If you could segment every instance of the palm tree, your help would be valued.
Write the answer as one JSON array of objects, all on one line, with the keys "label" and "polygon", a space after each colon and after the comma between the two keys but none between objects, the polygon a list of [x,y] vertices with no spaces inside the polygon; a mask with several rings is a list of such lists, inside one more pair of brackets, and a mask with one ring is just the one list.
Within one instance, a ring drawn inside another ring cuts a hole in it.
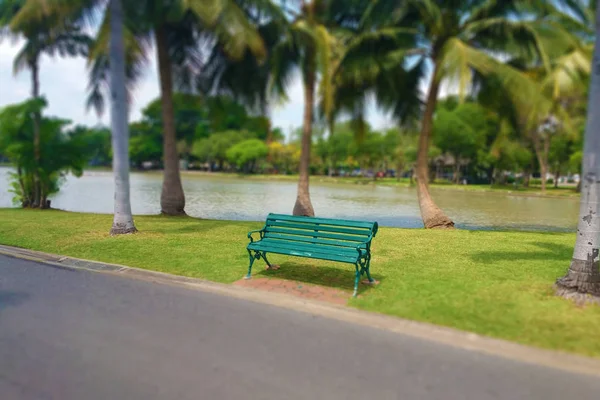
[{"label": "palm tree", "polygon": [[[39,77],[40,59],[43,54],[53,56],[57,53],[61,56],[86,56],[89,47],[90,39],[86,34],[82,33],[80,27],[68,22],[61,21],[56,14],[47,16],[43,19],[32,23],[13,23],[15,17],[24,6],[26,0],[11,0],[0,3],[0,36],[11,36],[16,39],[24,39],[24,44],[14,60],[13,68],[15,75],[27,68],[31,74],[31,95],[33,99],[40,98],[40,82]],[[39,168],[35,168],[34,173],[34,197],[31,203],[32,208],[47,208],[44,200],[47,196],[42,187]],[[41,165],[40,121],[41,115],[37,112],[34,117],[33,130],[34,159],[37,165]]]},{"label": "palm tree", "polygon": [[113,160],[113,171],[115,179],[115,200],[113,225],[111,229],[111,235],[133,233],[137,231],[133,219],[130,199],[129,164],[129,143],[128,110],[126,83],[125,48],[123,26],[123,12],[121,0],[111,0],[110,7],[110,48],[109,52],[110,68],[111,113]]},{"label": "palm tree", "polygon": [[[128,139],[128,110],[127,91],[125,83],[125,54],[122,0],[111,0],[108,11],[111,15],[110,30],[110,45],[109,56],[110,66],[111,115],[113,156],[113,171],[115,182],[115,199],[113,224],[110,233],[113,235],[133,233],[137,231],[132,215],[130,201],[129,166]],[[81,18],[99,5],[98,1],[88,1],[82,4],[67,1],[58,1],[54,4],[57,8],[53,10],[47,9],[45,2],[40,4],[35,0],[27,0],[27,2],[12,22],[16,25],[39,22],[56,12],[64,18],[71,17],[67,20],[75,20]]]},{"label": "palm tree", "polygon": [[[148,60],[148,54],[153,37],[158,61],[162,104],[164,176],[161,197],[161,212],[168,215],[184,215],[185,199],[180,176],[173,106],[174,67],[180,76],[188,77],[190,72],[198,69],[200,54],[199,41],[202,30],[210,30],[220,42],[228,55],[240,57],[247,47],[259,58],[264,51],[262,40],[239,7],[230,0],[144,0],[124,3],[126,59],[126,75],[129,88],[140,75],[142,68]],[[108,53],[110,33],[108,14],[105,14],[92,55],[93,63],[91,70],[91,94],[87,105],[93,105],[99,110],[103,108],[102,88],[108,77],[107,71],[109,67]],[[102,3],[102,0],[57,0],[52,6],[64,14],[90,15],[81,11],[90,10]],[[39,20],[39,16],[49,9],[45,0],[27,0],[29,7],[21,19]],[[264,2],[256,0],[247,2],[258,7]]]},{"label": "palm tree", "polygon": [[593,11],[582,7],[579,17],[557,11],[544,17],[552,19],[569,29],[574,35],[562,38],[567,40],[554,42],[552,46],[548,46],[547,60],[544,64],[540,63],[527,65],[525,72],[535,83],[539,84],[541,92],[548,100],[545,108],[538,109],[532,108],[522,130],[526,132],[533,145],[538,161],[542,178],[541,183],[542,192],[546,191],[546,177],[550,169],[548,160],[551,143],[560,132],[569,134],[572,130],[572,120],[569,110],[572,104],[585,96],[591,70],[590,66],[593,49],[593,44],[590,37],[594,33],[593,18]]},{"label": "palm tree", "polygon": [[570,267],[566,275],[557,281],[558,293],[566,297],[585,299],[587,294],[600,296],[600,279],[599,258],[600,238],[598,234],[600,230],[600,171],[600,161],[597,156],[600,152],[600,14],[600,8],[596,8],[596,25],[595,46],[593,55],[592,72],[589,94],[586,129],[585,130],[580,211],[575,248]]},{"label": "palm tree", "polygon": [[[526,19],[527,15],[556,12],[550,3],[512,0],[455,0],[451,1],[431,0],[408,0],[401,2],[376,0],[366,9],[359,35],[351,41],[340,64],[341,76],[351,76],[356,86],[365,85],[373,87],[378,80],[384,82],[390,71],[402,63],[416,78],[429,76],[422,111],[422,117],[417,156],[417,188],[422,218],[425,228],[452,228],[454,224],[435,203],[429,191],[428,152],[431,137],[433,116],[442,84],[448,82],[457,85],[462,98],[470,85],[474,70],[485,76],[499,76],[504,86],[510,89],[514,99],[526,105],[525,100],[540,104],[544,103],[535,85],[531,84],[526,76],[496,59],[491,54],[522,54],[533,55],[544,62],[548,59],[546,52],[549,43],[553,43],[553,38],[569,35],[560,25],[550,20]],[[396,83],[379,88],[387,99],[386,103],[402,111],[401,103],[393,98],[403,86]],[[418,87],[409,83],[409,87]]]},{"label": "palm tree", "polygon": [[[213,36],[228,57],[239,57],[249,48],[251,53],[260,57],[264,51],[262,40],[246,17],[234,3],[223,0],[200,0],[194,1],[172,0],[144,0],[136,3],[126,10],[129,20],[137,22],[130,24],[129,58],[128,63],[129,76],[134,80],[139,74],[135,72],[148,60],[149,43],[154,40],[158,67],[162,110],[164,176],[161,197],[161,213],[168,215],[185,215],[185,198],[180,175],[173,105],[173,94],[175,83],[190,85],[191,78],[200,68],[201,53],[199,43],[203,38],[205,26],[211,27]],[[106,51],[106,27],[109,20],[105,20],[100,31],[92,77],[92,89],[91,104],[101,104],[98,88],[107,75],[102,70],[107,68],[105,55]],[[179,79],[174,83],[174,77]]]},{"label": "palm tree", "polygon": [[314,112],[316,101],[317,80],[319,74],[320,78],[319,94],[327,112],[332,111],[333,101],[332,82],[331,78],[332,68],[331,62],[333,58],[332,53],[337,41],[328,29],[335,24],[330,14],[331,1],[325,0],[316,0],[306,1],[302,0],[299,5],[298,10],[286,9],[292,20],[282,38],[273,48],[270,62],[272,63],[271,81],[274,92],[279,96],[284,97],[287,90],[287,86],[296,71],[300,69],[304,95],[303,123],[301,145],[301,151],[297,197],[293,210],[293,215],[314,216],[314,210],[311,202],[309,190],[309,172],[311,153],[313,123],[315,119]]}]

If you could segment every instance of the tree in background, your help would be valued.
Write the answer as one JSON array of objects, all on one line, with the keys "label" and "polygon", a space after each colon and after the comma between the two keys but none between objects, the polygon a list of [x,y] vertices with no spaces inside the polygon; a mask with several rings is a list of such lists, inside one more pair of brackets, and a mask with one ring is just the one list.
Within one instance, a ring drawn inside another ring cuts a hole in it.
[{"label": "tree in background", "polygon": [[[400,65],[419,79],[425,77],[426,67],[431,73],[423,111],[417,161],[418,195],[422,218],[426,228],[442,228],[453,227],[453,223],[433,201],[428,189],[429,151],[434,114],[441,85],[444,80],[457,83],[461,95],[465,95],[473,76],[473,71],[477,71],[484,76],[500,76],[502,84],[509,89],[514,101],[541,103],[539,91],[523,74],[489,55],[523,53],[533,54],[540,59],[546,59],[546,48],[560,38],[570,35],[560,25],[549,20],[529,18],[536,15],[549,15],[556,11],[551,4],[536,3],[536,7],[517,1],[480,0],[476,1],[455,1],[411,0],[403,2],[392,2],[380,0],[370,4],[362,20],[363,26],[356,38],[352,40],[340,64],[348,71],[343,74],[353,79],[355,88],[359,88],[361,83],[368,86],[380,80],[394,87],[393,80],[383,80]],[[407,87],[418,90],[418,85],[408,83]]]},{"label": "tree in background", "polygon": [[269,150],[270,162],[276,173],[291,174],[295,173],[298,169],[301,153],[300,147],[295,144],[284,144],[278,141],[274,141],[269,144]]},{"label": "tree in background", "polygon": [[486,112],[482,107],[474,103],[463,103],[450,110],[447,108],[442,108],[437,111],[434,119],[433,132],[433,143],[445,154],[452,155],[454,166],[453,181],[457,184],[460,182],[461,166],[466,166],[467,163],[476,159],[478,150],[484,146],[486,137]]},{"label": "tree in background", "polygon": [[[194,157],[198,157],[198,151],[194,151],[197,142],[217,134],[232,131],[252,132],[253,137],[263,140],[267,139],[267,132],[270,122],[263,117],[249,115],[244,106],[227,96],[216,96],[203,98],[199,96],[176,92],[173,96],[176,136],[180,154],[190,161]],[[154,99],[142,111],[142,119],[130,125],[131,135],[131,157],[138,166],[145,161],[150,161],[159,166],[162,159],[162,134],[163,128],[161,104],[161,99]],[[279,129],[273,129],[272,136],[278,139],[283,138]],[[226,147],[220,154],[221,165],[225,159]],[[216,136],[211,138],[209,142],[217,141]],[[200,156],[202,162],[209,160]]]},{"label": "tree in background", "polygon": [[[68,56],[87,55],[91,39],[81,31],[80,27],[67,20],[62,20],[58,14],[51,13],[36,21],[16,21],[15,17],[21,10],[25,4],[26,0],[7,0],[0,3],[0,39],[4,36],[11,36],[15,39],[23,39],[23,46],[14,60],[13,69],[15,74],[27,69],[31,72],[31,96],[34,100],[40,96],[40,81],[39,76],[41,56],[45,54],[52,56],[58,54],[63,57]],[[42,183],[38,170],[34,169],[34,192],[30,206],[34,208],[45,206],[43,201],[46,196],[41,187]],[[36,114],[34,121],[33,144],[36,164],[41,165],[41,142],[40,121],[41,115]]]},{"label": "tree in background", "polygon": [[233,130],[221,132],[215,132],[208,137],[195,142],[193,147],[192,154],[202,162],[206,162],[210,164],[211,171],[217,169],[223,172],[225,163],[229,158],[227,154],[228,150],[243,141],[250,139],[253,135],[247,131]]},{"label": "tree in background", "polygon": [[229,162],[235,165],[245,173],[252,173],[256,172],[257,165],[260,160],[265,159],[268,154],[268,146],[262,141],[258,139],[248,139],[236,144],[227,150],[226,155]]},{"label": "tree in background", "polygon": [[560,177],[564,174],[569,171],[571,154],[574,152],[572,150],[573,140],[567,135],[563,133],[556,136],[550,145],[548,157],[549,164],[549,168],[554,177],[554,188],[558,187]]},{"label": "tree in background", "polygon": [[[191,149],[196,138],[196,131],[199,125],[205,126],[208,120],[206,106],[205,108],[203,99],[199,96],[185,93],[176,92],[172,96],[175,135],[175,139],[181,151],[177,152],[187,159],[191,153]],[[162,142],[162,134],[164,127],[162,104],[162,98],[157,98],[146,105],[142,112],[142,122],[155,132],[159,133],[159,138]],[[161,148],[159,159],[162,158],[163,152]]]},{"label": "tree in background", "polygon": [[[89,149],[83,137],[75,132],[67,133],[66,128],[71,121],[56,118],[42,117],[42,109],[48,106],[43,98],[37,98],[22,103],[6,107],[0,111],[0,146],[11,162],[15,165],[16,171],[12,176],[13,180],[12,189],[15,194],[15,201],[23,207],[50,208],[48,197],[58,191],[63,176],[70,172],[77,176],[81,176],[84,167],[90,156]],[[37,122],[40,137],[39,158],[37,157],[33,139]],[[33,199],[41,193],[40,204],[35,204]]]},{"label": "tree in background", "polygon": [[161,161],[163,152],[162,139],[162,130],[160,126],[156,126],[144,119],[143,120],[129,124],[130,137],[129,144],[129,151],[130,159],[134,166],[138,168],[142,168],[144,162],[149,162],[153,165],[159,166]]},{"label": "tree in background", "polygon": [[208,96],[221,95],[227,96],[242,104],[252,113],[257,113],[256,122],[263,126],[247,127],[250,131],[258,133],[264,129],[266,142],[269,146],[275,139],[273,134],[269,116],[272,104],[283,99],[285,94],[273,89],[277,87],[281,89],[285,86],[282,82],[274,84],[273,79],[279,78],[273,75],[274,69],[273,49],[285,38],[285,31],[288,25],[284,10],[285,4],[279,5],[271,1],[264,1],[258,10],[252,2],[238,1],[239,6],[245,13],[248,19],[252,21],[263,40],[267,55],[264,60],[259,59],[247,48],[242,57],[235,59],[228,56],[222,46],[215,39],[209,54],[198,75],[197,84],[200,91]]},{"label": "tree in background", "polygon": [[[108,77],[111,103],[111,120],[113,163],[113,170],[115,181],[115,197],[113,225],[110,231],[112,235],[133,233],[137,231],[132,216],[130,200],[129,169],[128,142],[129,138],[128,123],[128,108],[126,78],[127,73],[126,64],[123,4],[121,0],[110,0],[107,11],[110,16],[106,31],[108,44],[105,59],[110,68],[104,75]],[[24,6],[14,18],[12,23],[18,26],[22,24],[39,23],[51,15],[58,15],[66,20],[84,20],[94,13],[101,4],[101,0],[61,1],[56,1],[50,6],[43,0],[27,0]]]},{"label": "tree in background", "polygon": [[[200,57],[199,34],[204,30],[212,30],[229,56],[240,57],[247,46],[260,58],[264,51],[264,46],[261,38],[234,2],[222,0],[212,2],[175,0],[145,0],[134,2],[124,2],[124,18],[126,22],[127,66],[129,85],[137,78],[147,61],[150,39],[154,39],[158,64],[162,105],[164,176],[161,198],[161,211],[169,215],[184,214],[185,200],[180,177],[172,97],[175,83],[185,85],[198,66]],[[103,104],[101,87],[106,83],[110,66],[109,60],[110,20],[105,12],[92,55],[94,62],[91,71],[91,95],[89,103],[101,110]],[[65,16],[88,16],[102,4],[102,0],[59,0],[49,8],[45,0],[27,0],[27,5],[21,13],[19,21],[40,21],[40,16],[52,12],[59,12]],[[182,78],[174,83],[173,77]]]},{"label": "tree in background", "polygon": [[86,148],[85,153],[90,155],[89,165],[94,166],[98,166],[109,167],[112,163],[111,140],[111,136],[110,129],[103,127],[88,127],[80,125],[76,125],[69,133],[74,137],[80,137],[83,142],[85,142]]},{"label": "tree in background", "polygon": [[163,129],[163,149],[164,177],[161,195],[161,213],[169,215],[184,215],[185,199],[179,171],[179,155],[177,149],[176,127],[173,96],[174,90],[173,76],[187,77],[198,69],[201,55],[198,44],[200,30],[207,27],[211,28],[229,56],[240,57],[248,46],[257,56],[262,57],[264,53],[264,45],[261,38],[234,2],[224,1],[208,4],[178,0],[145,0],[137,3],[130,11],[130,18],[136,16],[145,24],[140,36],[153,35],[159,72]]}]

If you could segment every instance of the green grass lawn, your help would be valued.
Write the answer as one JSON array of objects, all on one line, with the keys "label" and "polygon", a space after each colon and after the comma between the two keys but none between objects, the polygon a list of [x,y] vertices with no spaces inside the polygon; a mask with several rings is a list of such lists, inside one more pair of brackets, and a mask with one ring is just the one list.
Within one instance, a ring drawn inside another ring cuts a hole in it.
[{"label": "green grass lawn", "polygon": [[[557,349],[600,357],[600,342],[596,336],[600,329],[600,306],[580,307],[553,295],[552,286],[556,278],[564,274],[568,266],[575,238],[575,234],[465,231],[432,231],[383,228],[373,242],[372,273],[382,283],[375,287],[362,287],[358,298],[350,301],[350,305],[358,308],[457,328],[546,348]],[[28,211],[13,209],[0,209],[0,243],[76,257],[103,261],[228,283],[238,280],[246,273],[248,258],[245,248],[247,231],[262,226],[256,223],[148,216],[135,218],[140,234],[117,237],[109,237],[112,216],[48,211]],[[353,285],[353,266],[272,255],[271,259],[283,267],[278,271],[265,271],[259,261],[255,266],[253,274],[290,279],[351,290]]]}]

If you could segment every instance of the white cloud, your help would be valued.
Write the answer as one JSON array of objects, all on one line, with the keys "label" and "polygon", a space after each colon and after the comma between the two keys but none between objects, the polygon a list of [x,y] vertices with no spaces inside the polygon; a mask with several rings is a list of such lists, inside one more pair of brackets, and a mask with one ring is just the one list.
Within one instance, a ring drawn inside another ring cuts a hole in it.
[{"label": "white cloud", "polygon": [[[109,116],[105,115],[99,119],[93,110],[86,112],[85,105],[87,94],[88,73],[85,58],[52,58],[45,56],[41,58],[40,69],[40,92],[48,99],[49,105],[46,113],[69,119],[76,123],[91,125],[100,123],[109,124]],[[13,43],[4,42],[0,44],[0,107],[10,104],[23,101],[31,94],[31,80],[29,71],[23,71],[15,77],[12,72],[12,64],[22,42]],[[143,80],[139,85],[135,93],[131,114],[132,120],[139,119],[141,115],[140,111],[148,102],[157,97],[159,93],[156,74],[156,67],[152,64]]]}]

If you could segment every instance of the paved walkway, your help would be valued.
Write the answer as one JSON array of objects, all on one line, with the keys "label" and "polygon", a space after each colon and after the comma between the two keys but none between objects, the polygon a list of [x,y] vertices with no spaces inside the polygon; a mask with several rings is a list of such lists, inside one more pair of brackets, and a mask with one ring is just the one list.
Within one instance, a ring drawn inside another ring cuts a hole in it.
[{"label": "paved walkway", "polygon": [[60,268],[0,256],[0,398],[4,400],[57,399],[63,400],[152,399],[323,399],[482,400],[557,399],[598,400],[600,381],[596,376],[582,375],[510,360],[382,330],[187,288],[112,275]]}]

